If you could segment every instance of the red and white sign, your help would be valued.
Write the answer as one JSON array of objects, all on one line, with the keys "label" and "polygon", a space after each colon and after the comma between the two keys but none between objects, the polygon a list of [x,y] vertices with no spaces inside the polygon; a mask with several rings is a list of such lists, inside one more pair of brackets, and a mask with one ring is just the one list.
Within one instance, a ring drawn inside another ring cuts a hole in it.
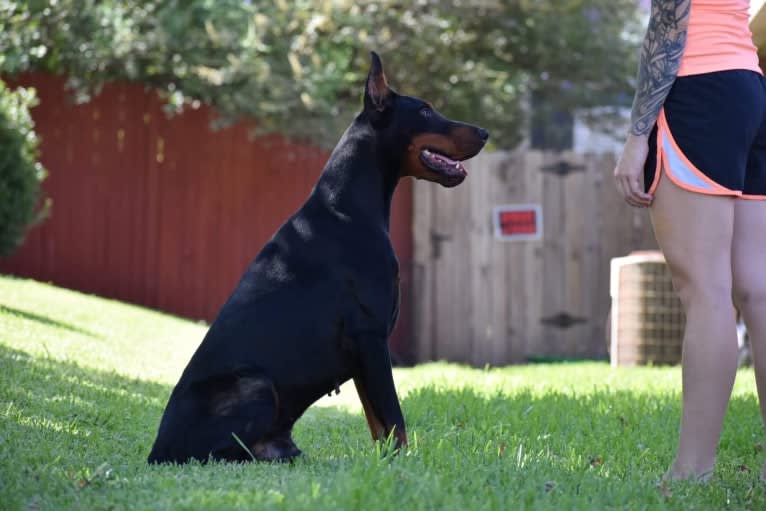
[{"label": "red and white sign", "polygon": [[495,237],[500,240],[509,241],[538,240],[542,238],[542,209],[540,204],[521,204],[519,205],[503,205],[495,207],[493,213],[493,220]]}]

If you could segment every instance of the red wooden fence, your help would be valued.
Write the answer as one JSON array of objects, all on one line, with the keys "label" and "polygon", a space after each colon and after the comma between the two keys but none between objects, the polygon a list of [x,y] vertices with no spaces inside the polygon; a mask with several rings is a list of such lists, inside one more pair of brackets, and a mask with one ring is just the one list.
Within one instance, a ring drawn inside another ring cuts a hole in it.
[{"label": "red wooden fence", "polygon": [[[71,105],[61,79],[46,75],[29,75],[20,80],[20,85],[36,87],[41,102],[32,112],[42,143],[42,161],[50,173],[44,188],[53,201],[52,215],[45,223],[31,231],[23,247],[14,257],[0,262],[0,272],[49,281],[62,286],[111,297],[198,319],[212,320],[248,264],[281,223],[304,202],[328,156],[326,150],[294,144],[277,135],[252,139],[244,122],[219,131],[210,130],[211,109],[202,107],[168,119],[156,94],[137,84],[111,84],[91,102],[78,106]],[[401,183],[393,204],[391,229],[402,272],[402,314],[391,344],[396,356],[410,359],[410,299],[412,247],[412,185],[409,179]]]}]

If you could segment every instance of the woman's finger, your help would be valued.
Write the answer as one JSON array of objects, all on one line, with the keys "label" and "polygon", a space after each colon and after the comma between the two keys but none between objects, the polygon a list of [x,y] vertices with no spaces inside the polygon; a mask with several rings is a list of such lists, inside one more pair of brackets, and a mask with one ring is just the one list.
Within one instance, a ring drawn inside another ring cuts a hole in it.
[{"label": "woman's finger", "polygon": [[635,177],[632,177],[627,180],[633,199],[647,206],[651,204],[652,196],[649,194],[643,191],[641,182],[639,178]]},{"label": "woman's finger", "polygon": [[623,188],[626,200],[632,205],[636,207],[646,207],[650,204],[649,200],[641,190],[640,187],[639,181],[628,175],[622,175],[620,180]]},{"label": "woman's finger", "polygon": [[648,207],[649,202],[641,197],[634,188],[631,184],[630,178],[625,178],[625,184],[628,194],[630,198],[630,203],[635,207],[641,208]]},{"label": "woman's finger", "polygon": [[630,205],[635,207],[639,207],[639,203],[636,202],[632,195],[629,187],[624,176],[619,176],[617,180],[620,188],[620,192],[623,196],[624,200]]}]

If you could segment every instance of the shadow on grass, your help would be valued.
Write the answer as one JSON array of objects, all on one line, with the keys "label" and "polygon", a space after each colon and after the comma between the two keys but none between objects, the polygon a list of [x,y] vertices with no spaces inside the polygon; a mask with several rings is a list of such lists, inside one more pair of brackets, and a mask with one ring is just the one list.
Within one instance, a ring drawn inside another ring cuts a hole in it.
[{"label": "shadow on grass", "polygon": [[494,393],[482,394],[470,388],[448,390],[425,387],[409,393],[403,404],[411,426],[421,431],[421,435],[433,431],[440,438],[460,438],[461,442],[492,443],[496,450],[521,449],[528,452],[547,452],[546,457],[571,461],[574,454],[587,464],[590,457],[604,459],[608,453],[617,456],[641,454],[647,455],[646,449],[654,447],[659,452],[668,451],[676,430],[680,409],[676,398],[669,396],[643,395],[625,391],[617,392],[595,391],[579,396],[559,391],[535,392],[523,388],[509,394]]},{"label": "shadow on grass", "polygon": [[[55,457],[85,459],[116,452],[115,447],[119,445],[132,454],[144,453],[158,423],[159,418],[170,390],[170,386],[131,378],[115,373],[86,368],[70,362],[38,357],[0,345],[0,372],[7,383],[0,388],[0,402],[8,403],[5,413],[7,425],[20,431],[10,431],[11,437],[19,433],[19,444],[10,443],[12,449],[23,449],[27,451],[22,456],[38,449]],[[73,451],[64,436],[69,436],[78,446],[78,451]],[[56,436],[55,444],[48,443]]]},{"label": "shadow on grass", "polygon": [[[510,445],[522,443],[562,453],[578,448],[583,456],[603,456],[610,451],[619,456],[656,456],[667,460],[674,448],[680,413],[680,396],[676,394],[601,389],[578,395],[558,391],[534,392],[524,388],[505,394],[493,392],[483,393],[471,388],[443,388],[426,385],[407,394],[401,402],[408,428],[427,445],[443,439]],[[172,389],[170,385],[130,378],[117,373],[85,368],[71,362],[40,358],[0,345],[0,373],[7,384],[0,386],[0,402],[9,403],[6,414],[15,415],[17,426],[29,431],[52,432],[87,438],[93,453],[124,456],[131,462],[143,461],[153,442],[162,412]],[[340,451],[353,452],[355,448],[371,446],[371,442],[362,413],[331,407],[312,407],[296,426],[298,443],[313,444],[325,452]],[[756,401],[752,395],[733,398],[727,416],[722,447],[736,449],[762,431]],[[353,446],[349,451],[334,443]],[[311,448],[308,444],[304,450],[311,455]]]},{"label": "shadow on grass", "polygon": [[[0,442],[10,447],[4,454],[0,453],[0,468],[3,458],[22,460],[26,458],[65,459],[74,466],[94,466],[109,458],[114,463],[143,465],[154,440],[162,413],[172,390],[172,385],[141,380],[116,373],[87,368],[71,362],[32,356],[26,352],[0,345],[0,372],[3,383],[0,387],[0,420],[6,423],[7,435],[0,430]],[[362,417],[333,407],[313,408],[305,418],[311,430],[331,430],[333,423],[364,425]],[[333,439],[334,434],[324,438]]]},{"label": "shadow on grass", "polygon": [[[669,463],[675,446],[680,410],[679,394],[600,389],[577,395],[560,391],[534,392],[523,387],[505,394],[473,388],[445,388],[425,385],[408,393],[401,402],[412,441],[416,436],[418,452],[434,454],[438,445],[446,445],[459,459],[476,457],[486,450],[509,453],[521,448],[523,457],[536,453],[540,460],[562,460],[564,464],[579,463],[588,470],[608,466],[626,476],[640,464],[661,467]],[[137,467],[144,464],[172,386],[82,367],[71,362],[40,358],[0,345],[0,369],[4,382],[0,390],[7,448],[0,458],[24,460],[61,458],[67,466],[96,466],[104,461]],[[306,461],[320,464],[341,458],[350,460],[374,449],[362,413],[332,407],[312,407],[296,424],[296,441],[307,455]],[[756,399],[748,395],[732,399],[722,442],[722,457],[745,458],[752,455],[754,436],[762,435]]]},{"label": "shadow on grass", "polygon": [[45,316],[0,304],[0,313],[6,313],[17,316],[49,326],[60,328],[94,338],[100,338],[100,336],[80,327],[58,320]]},{"label": "shadow on grass", "polygon": [[[420,451],[452,444],[462,451],[461,456],[480,459],[507,456],[514,457],[518,469],[537,463],[572,474],[582,472],[627,480],[636,477],[656,480],[670,464],[675,453],[681,410],[681,393],[656,391],[595,389],[581,394],[558,391],[540,392],[522,388],[508,394],[478,392],[473,388],[445,389],[426,386],[409,393],[402,403],[410,428],[417,431],[421,440]],[[763,428],[755,395],[739,395],[732,398],[725,420],[719,451],[719,465],[731,474],[741,470],[737,477],[755,476],[762,462]]]},{"label": "shadow on grass", "polygon": [[[140,508],[171,507],[188,494],[198,495],[209,509],[218,506],[227,495],[234,500],[252,488],[275,489],[291,498],[308,500],[317,486],[328,490],[330,502],[364,490],[371,480],[383,480],[384,498],[424,495],[437,500],[446,487],[457,488],[458,496],[504,502],[522,495],[531,503],[558,497],[564,509],[582,492],[582,505],[601,493],[610,493],[612,507],[627,509],[634,495],[623,489],[639,478],[655,494],[651,481],[665,469],[672,456],[680,411],[679,394],[598,390],[579,395],[559,391],[541,392],[522,388],[501,394],[476,388],[446,388],[426,385],[407,394],[402,402],[412,444],[409,451],[382,465],[373,445],[362,414],[329,407],[312,407],[296,426],[296,441],[307,455],[291,465],[222,466],[218,464],[150,467],[144,463],[172,386],[78,366],[70,362],[40,358],[0,345],[0,404],[0,481],[12,508],[21,508],[38,501],[53,509],[83,508],[121,499]],[[752,433],[761,431],[755,399],[748,395],[733,400],[722,449],[722,458],[732,460],[728,478],[740,477],[734,463],[754,466],[756,455],[751,452]],[[98,482],[96,476],[106,478],[105,463],[116,474],[111,479]]]},{"label": "shadow on grass", "polygon": [[137,508],[152,509],[157,499],[173,502],[174,496],[167,488],[177,486],[180,473],[189,479],[184,486],[188,489],[216,491],[216,487],[231,476],[224,470],[216,481],[207,482],[205,474],[218,473],[214,467],[151,467],[145,463],[165,405],[172,389],[171,385],[139,380],[115,373],[86,368],[70,362],[31,356],[27,353],[0,344],[0,475],[0,509],[85,509],[104,508],[104,500],[118,504],[106,507],[130,509],[137,493],[144,496]]}]

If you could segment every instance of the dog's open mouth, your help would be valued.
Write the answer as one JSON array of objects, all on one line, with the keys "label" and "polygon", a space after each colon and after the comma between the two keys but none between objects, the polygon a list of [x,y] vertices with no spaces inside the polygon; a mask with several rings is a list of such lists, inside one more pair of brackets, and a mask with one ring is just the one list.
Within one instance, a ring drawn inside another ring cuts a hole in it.
[{"label": "dog's open mouth", "polygon": [[446,156],[428,149],[423,149],[420,153],[420,158],[424,165],[433,171],[447,177],[456,178],[465,178],[467,174],[465,167],[461,163]]}]

